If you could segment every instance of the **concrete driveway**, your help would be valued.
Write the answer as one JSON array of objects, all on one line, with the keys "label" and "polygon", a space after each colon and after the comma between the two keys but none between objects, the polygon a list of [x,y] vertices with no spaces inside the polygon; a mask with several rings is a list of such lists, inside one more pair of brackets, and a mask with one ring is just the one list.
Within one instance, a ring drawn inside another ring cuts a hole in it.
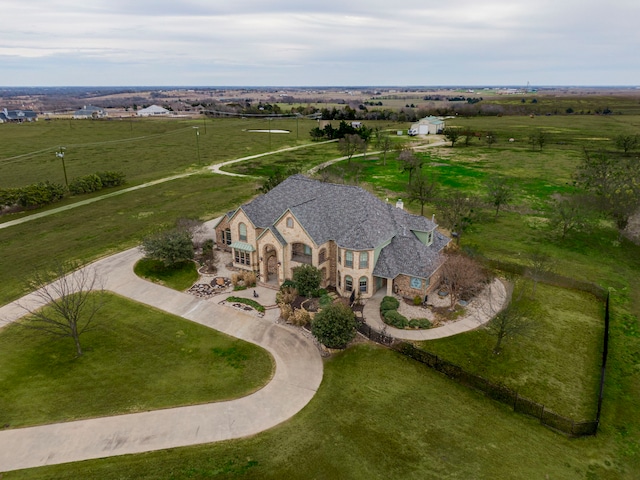
[{"label": "concrete driveway", "polygon": [[[323,367],[320,355],[313,342],[301,335],[297,330],[246,314],[231,307],[219,305],[215,299],[204,300],[142,280],[133,273],[133,265],[143,255],[136,249],[131,249],[98,261],[85,268],[95,268],[104,275],[106,289],[137,301],[202,324],[238,338],[258,345],[267,350],[275,359],[275,373],[271,381],[259,391],[237,400],[40,426],[0,431],[0,471],[4,472],[19,469],[213,442],[249,436],[271,428],[291,418],[311,400],[322,381]],[[15,302],[0,308],[0,319],[5,323],[25,315]],[[20,300],[23,304],[32,301],[33,297],[29,295]]]}]

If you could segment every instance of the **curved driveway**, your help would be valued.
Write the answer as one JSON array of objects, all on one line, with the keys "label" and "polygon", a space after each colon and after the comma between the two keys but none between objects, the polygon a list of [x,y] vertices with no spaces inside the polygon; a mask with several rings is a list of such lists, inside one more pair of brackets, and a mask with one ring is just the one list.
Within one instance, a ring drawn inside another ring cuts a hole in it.
[{"label": "curved driveway", "polygon": [[[236,400],[116,416],[0,431],[0,472],[26,468],[213,442],[252,435],[280,424],[300,411],[313,397],[322,380],[323,366],[318,350],[310,340],[300,335],[296,330],[245,314],[232,308],[219,305],[213,300],[204,300],[142,280],[133,273],[133,265],[142,256],[138,249],[131,249],[98,261],[84,268],[96,268],[105,278],[105,289],[210,327],[227,334],[258,345],[267,350],[275,359],[275,373],[271,381],[262,389],[248,396]],[[5,323],[21,317],[25,312],[15,302],[0,308],[0,319]],[[34,299],[29,295],[21,299],[23,306]]]}]

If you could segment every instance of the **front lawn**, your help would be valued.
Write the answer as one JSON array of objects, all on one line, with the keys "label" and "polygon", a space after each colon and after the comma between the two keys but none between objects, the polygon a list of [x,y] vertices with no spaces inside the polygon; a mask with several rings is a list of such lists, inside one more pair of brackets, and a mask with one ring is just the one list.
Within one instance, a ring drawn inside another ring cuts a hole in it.
[{"label": "front lawn", "polygon": [[162,261],[147,258],[143,258],[134,265],[134,272],[141,277],[179,291],[183,291],[189,288],[196,282],[199,276],[195,262],[182,262],[170,267],[166,267]]},{"label": "front lawn", "polygon": [[255,345],[233,338],[198,324],[148,307],[113,294],[108,294],[108,301],[98,315],[96,329],[81,336],[85,355],[76,359],[73,341],[67,338],[55,338],[14,324],[0,330],[0,425],[16,427],[74,420],[84,418],[137,412],[174,406],[226,400],[244,396],[262,387],[272,376],[273,361],[268,353]]}]

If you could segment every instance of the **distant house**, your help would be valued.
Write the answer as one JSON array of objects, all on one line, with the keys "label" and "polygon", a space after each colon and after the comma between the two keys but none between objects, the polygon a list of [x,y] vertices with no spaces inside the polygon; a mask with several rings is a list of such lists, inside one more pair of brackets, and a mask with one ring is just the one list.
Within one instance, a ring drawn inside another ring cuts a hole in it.
[{"label": "distant house", "polygon": [[37,113],[31,110],[7,110],[5,107],[0,113],[0,123],[15,122],[19,123],[37,121]]},{"label": "distant house", "polygon": [[418,135],[437,134],[441,134],[445,127],[445,122],[440,118],[433,116],[428,116],[411,125],[411,127],[408,132],[408,134],[413,136]]},{"label": "distant house", "polygon": [[90,119],[103,118],[108,115],[105,109],[95,106],[90,105],[86,106],[82,106],[84,107],[74,112],[73,117],[75,119]]},{"label": "distant house", "polygon": [[137,115],[142,117],[155,116],[159,116],[168,115],[172,112],[164,108],[156,105],[153,105],[146,108],[141,109],[137,111]]},{"label": "distant house", "polygon": [[276,286],[292,278],[294,268],[306,264],[316,266],[322,273],[322,288],[333,288],[342,296],[359,295],[364,298],[370,297],[380,289],[388,294],[396,293],[407,298],[423,297],[440,284],[441,251],[451,240],[436,230],[437,225],[429,219],[406,212],[401,200],[394,205],[382,201],[370,193],[358,187],[320,182],[300,175],[290,177],[267,193],[225,215],[216,227],[216,240],[219,247],[232,253],[233,267],[257,272],[262,283]]}]

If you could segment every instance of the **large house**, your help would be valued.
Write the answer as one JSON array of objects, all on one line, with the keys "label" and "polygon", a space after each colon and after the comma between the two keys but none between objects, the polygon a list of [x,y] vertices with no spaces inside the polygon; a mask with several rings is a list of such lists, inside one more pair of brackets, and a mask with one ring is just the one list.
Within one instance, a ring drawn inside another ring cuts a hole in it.
[{"label": "large house", "polygon": [[408,298],[427,295],[440,282],[441,251],[451,240],[436,230],[437,226],[432,220],[405,212],[401,199],[394,205],[385,202],[359,187],[319,182],[300,175],[293,175],[271,190],[224,216],[216,227],[217,244],[222,248],[232,252],[233,264],[237,268],[256,271],[262,283],[278,285],[291,278],[293,268],[309,263],[322,271],[322,287],[334,287],[341,296],[349,296],[356,293],[366,298],[383,288],[387,294],[396,293]]},{"label": "large house", "polygon": [[152,105],[148,107],[141,109],[137,111],[137,115],[142,117],[157,116],[165,116],[171,114],[171,111],[157,105]]},{"label": "large house", "polygon": [[0,111],[0,123],[11,122],[19,122],[17,123],[37,121],[37,113],[31,110],[8,110],[5,108]]},{"label": "large house", "polygon": [[80,109],[75,111],[73,115],[73,119],[90,119],[103,118],[107,116],[108,114],[105,109],[97,106],[87,105],[89,106],[84,106]]}]

